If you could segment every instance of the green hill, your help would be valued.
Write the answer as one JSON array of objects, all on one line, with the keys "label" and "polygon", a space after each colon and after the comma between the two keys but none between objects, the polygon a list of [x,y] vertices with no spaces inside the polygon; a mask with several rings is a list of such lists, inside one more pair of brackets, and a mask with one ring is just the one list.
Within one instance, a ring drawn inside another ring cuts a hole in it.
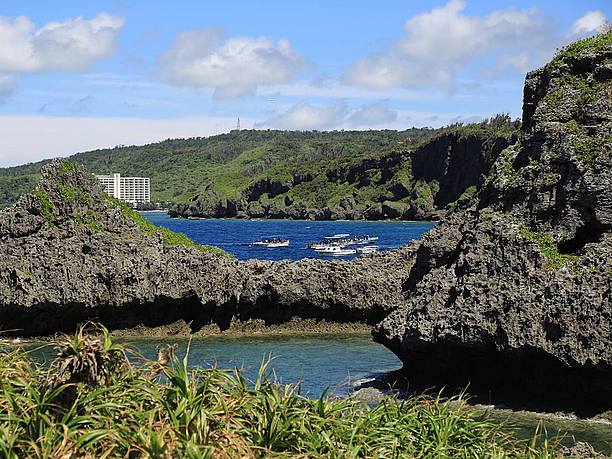
[{"label": "green hill", "polygon": [[[431,136],[434,129],[411,129],[406,131],[341,131],[329,132],[261,131],[257,130],[237,131],[206,138],[177,139],[141,146],[125,146],[85,152],[70,156],[70,160],[87,166],[92,172],[100,174],[118,172],[124,175],[142,175],[151,177],[152,200],[158,202],[180,202],[189,199],[202,188],[203,184],[213,182],[216,188],[228,195],[266,175],[281,176],[290,170],[316,167],[326,163],[349,161],[380,154]],[[49,161],[43,161],[16,167],[0,169],[0,206],[10,205],[21,194],[32,189],[38,179],[41,166]]]},{"label": "green hill", "polygon": [[[254,130],[236,131],[206,138],[177,139],[141,146],[124,146],[79,153],[68,159],[84,165],[95,174],[117,173],[151,177],[152,201],[167,203],[189,203],[196,196],[212,196],[216,199],[247,200],[265,200],[272,197],[267,193],[257,193],[260,184],[301,182],[284,195],[306,207],[319,208],[329,203],[336,204],[342,199],[353,195],[356,187],[348,183],[345,177],[336,176],[338,171],[347,171],[366,162],[377,161],[381,162],[395,154],[414,150],[453,132],[483,136],[497,136],[500,131],[507,138],[514,133],[516,126],[503,116],[496,121],[464,126],[458,125],[443,129],[415,128],[402,131],[382,130],[317,132]],[[20,195],[33,189],[38,180],[41,167],[46,161],[16,167],[0,169],[0,208],[9,205]],[[376,202],[384,192],[371,179],[369,187],[361,187],[360,194],[364,201]],[[410,170],[404,167],[400,174],[410,175]],[[376,175],[376,171],[367,170],[367,174]]]}]

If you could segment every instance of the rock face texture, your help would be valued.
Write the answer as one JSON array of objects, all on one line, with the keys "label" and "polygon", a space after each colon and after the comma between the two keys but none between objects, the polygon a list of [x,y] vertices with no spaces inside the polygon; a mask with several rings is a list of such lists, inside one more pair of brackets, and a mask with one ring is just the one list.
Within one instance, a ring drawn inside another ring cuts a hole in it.
[{"label": "rock face texture", "polygon": [[211,188],[192,198],[190,202],[176,205],[168,212],[173,217],[223,218],[285,218],[319,220],[375,220],[392,219],[415,220],[438,220],[447,205],[459,199],[466,190],[481,184],[483,177],[488,174],[499,153],[516,140],[512,135],[478,134],[452,132],[441,135],[414,151],[397,151],[375,159],[366,159],[354,165],[329,170],[326,174],[326,180],[331,183],[349,184],[358,188],[391,184],[388,188],[389,194],[379,196],[372,202],[365,202],[358,196],[348,196],[336,205],[325,205],[313,208],[294,202],[286,194],[283,200],[273,199],[303,183],[314,181],[312,175],[296,176],[287,181],[275,181],[268,178],[258,181],[244,191],[242,197],[237,199],[226,199]]},{"label": "rock face texture", "polygon": [[580,407],[612,405],[612,154],[612,33],[574,44],[563,50],[550,64],[527,75],[524,94],[522,139],[504,152],[496,162],[491,175],[470,208],[454,212],[427,235],[416,252],[414,263],[403,283],[405,303],[376,326],[373,338],[393,350],[404,362],[406,370],[417,379],[429,374],[440,383],[481,385],[485,390],[505,384],[508,390],[527,391],[541,390],[537,397],[543,405],[551,397],[580,400]]},{"label": "rock face texture", "polygon": [[234,320],[263,319],[266,323],[277,324],[300,318],[341,322],[375,323],[401,301],[401,274],[411,257],[413,248],[407,247],[386,255],[377,255],[354,262],[327,262],[316,260],[269,262],[259,261],[241,262],[197,245],[175,234],[148,225],[124,205],[102,194],[98,182],[85,170],[66,161],[57,160],[44,168],[42,181],[32,194],[22,196],[16,204],[0,213],[0,331],[14,330],[16,335],[41,335],[72,329],[76,323],[89,319],[98,319],[111,328],[127,328],[143,325],[153,327],[172,323],[178,320],[190,322],[193,331],[205,325],[216,324],[223,330]]}]

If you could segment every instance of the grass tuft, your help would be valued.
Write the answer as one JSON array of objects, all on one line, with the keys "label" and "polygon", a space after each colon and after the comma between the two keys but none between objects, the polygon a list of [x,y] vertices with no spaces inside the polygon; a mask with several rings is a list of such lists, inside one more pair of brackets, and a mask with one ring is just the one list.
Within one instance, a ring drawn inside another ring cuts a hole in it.
[{"label": "grass tuft", "polygon": [[521,225],[519,232],[521,236],[533,241],[537,243],[539,250],[546,258],[549,265],[554,268],[557,269],[564,265],[568,265],[574,263],[578,258],[577,256],[573,255],[559,253],[557,244],[550,233],[540,232],[534,232],[529,230],[525,227]]}]

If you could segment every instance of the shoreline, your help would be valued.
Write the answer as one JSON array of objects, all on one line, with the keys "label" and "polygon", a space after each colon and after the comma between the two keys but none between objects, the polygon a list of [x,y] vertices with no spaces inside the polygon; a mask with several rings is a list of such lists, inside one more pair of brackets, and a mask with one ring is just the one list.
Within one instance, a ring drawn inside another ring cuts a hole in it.
[{"label": "shoreline", "polygon": [[171,219],[182,220],[191,220],[195,221],[204,220],[221,220],[244,221],[290,221],[313,222],[353,222],[374,223],[378,222],[399,223],[436,223],[440,221],[440,218],[436,219],[422,219],[418,220],[410,219],[393,218],[381,219],[322,219],[292,218],[258,217],[211,217],[189,216],[173,216],[168,213],[160,211],[137,211],[144,213],[158,213],[166,215]]},{"label": "shoreline", "polygon": [[112,336],[118,338],[243,338],[262,336],[293,336],[336,335],[349,334],[370,335],[372,326],[359,322],[350,322],[346,323],[319,321],[311,319],[294,318],[288,322],[276,324],[267,324],[261,319],[253,319],[246,321],[233,321],[228,329],[222,330],[215,324],[205,325],[196,331],[192,330],[187,322],[180,320],[171,324],[154,327],[149,327],[141,325],[125,329],[117,329],[110,332]]},{"label": "shoreline", "polygon": [[[267,325],[263,319],[251,319],[247,321],[233,321],[228,329],[222,330],[215,324],[204,325],[196,331],[191,330],[189,323],[182,319],[170,324],[152,327],[141,324],[128,328],[110,330],[110,335],[114,338],[170,339],[174,338],[183,340],[191,338],[204,339],[222,338],[233,339],[261,337],[319,336],[350,335],[371,336],[371,326],[361,322],[351,322],[343,323],[312,319],[294,318],[288,322]],[[34,341],[52,341],[60,334],[72,335],[72,331],[67,332],[58,332],[52,335],[41,335],[33,336],[13,335],[9,337],[0,337],[0,345],[17,345]]]}]

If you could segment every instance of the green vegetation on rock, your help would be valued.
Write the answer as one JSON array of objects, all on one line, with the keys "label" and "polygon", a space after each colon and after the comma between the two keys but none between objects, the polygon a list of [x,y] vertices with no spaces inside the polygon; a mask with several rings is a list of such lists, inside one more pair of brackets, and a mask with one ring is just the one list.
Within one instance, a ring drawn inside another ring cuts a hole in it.
[{"label": "green vegetation on rock", "polygon": [[576,255],[562,254],[560,252],[552,234],[543,232],[534,232],[521,225],[520,227],[519,234],[524,237],[537,243],[539,250],[546,258],[549,265],[553,268],[557,269],[564,265],[567,265],[573,263],[579,258]]},{"label": "green vegetation on rock", "polygon": [[98,232],[103,232],[105,229],[103,225],[98,221],[93,219],[92,218],[89,222],[85,223],[86,226],[92,230]]},{"label": "green vegetation on rock", "polygon": [[559,51],[548,65],[551,68],[558,68],[568,59],[575,58],[588,51],[594,53],[600,52],[608,47],[612,47],[612,31],[609,30],[604,33],[602,33],[576,41],[566,46]]},{"label": "green vegetation on rock", "polygon": [[571,142],[577,158],[587,167],[592,167],[596,157],[604,153],[609,155],[612,154],[612,136],[608,135],[592,135],[586,132],[574,119],[564,124],[565,129],[571,136]]},{"label": "green vegetation on rock", "polygon": [[556,109],[560,108],[564,102],[572,104],[577,104],[582,107],[595,102],[601,98],[610,97],[609,93],[611,85],[610,81],[598,81],[586,79],[583,75],[576,75],[564,73],[553,81],[555,89],[550,91],[543,100],[552,108]]},{"label": "green vegetation on rock", "polygon": [[477,190],[476,186],[470,186],[463,192],[459,199],[461,201],[470,199],[476,194]]},{"label": "green vegetation on rock", "polygon": [[[78,201],[82,204],[91,204],[91,198],[87,194],[80,190],[68,184],[59,182],[56,186],[60,195],[65,202],[69,204],[74,204]],[[68,163],[66,160],[64,163]]]},{"label": "green vegetation on rock", "polygon": [[49,197],[48,193],[40,189],[38,189],[33,192],[33,194],[38,200],[40,204],[41,208],[41,213],[42,215],[48,223],[52,223],[54,220],[54,214],[53,212],[54,206]]},{"label": "green vegetation on rock", "polygon": [[107,331],[101,328],[98,336],[88,336],[81,329],[72,337],[58,337],[55,344],[57,358],[47,367],[35,363],[26,352],[19,350],[0,353],[0,456],[9,459],[25,457],[184,458],[311,458],[317,457],[358,458],[440,457],[550,458],[556,456],[553,448],[545,442],[538,446],[537,436],[530,442],[514,440],[509,430],[474,413],[458,400],[418,397],[403,401],[390,398],[373,407],[348,400],[328,397],[312,400],[300,395],[298,387],[282,385],[274,381],[264,364],[254,382],[248,382],[238,370],[188,368],[188,354],[180,360],[171,346],[161,349],[162,361],[141,361],[137,368],[126,359],[126,349],[112,341]]},{"label": "green vegetation on rock", "polygon": [[[159,235],[165,244],[171,246],[181,246],[195,249],[201,252],[213,253],[219,255],[231,257],[228,253],[218,247],[198,244],[182,233],[175,232],[166,228],[156,226],[130,207],[129,205],[122,201],[103,193],[103,197],[111,207],[119,208],[122,215],[126,218],[133,221],[143,233],[150,235]],[[94,230],[98,230],[101,226],[91,222],[87,225]]]}]

